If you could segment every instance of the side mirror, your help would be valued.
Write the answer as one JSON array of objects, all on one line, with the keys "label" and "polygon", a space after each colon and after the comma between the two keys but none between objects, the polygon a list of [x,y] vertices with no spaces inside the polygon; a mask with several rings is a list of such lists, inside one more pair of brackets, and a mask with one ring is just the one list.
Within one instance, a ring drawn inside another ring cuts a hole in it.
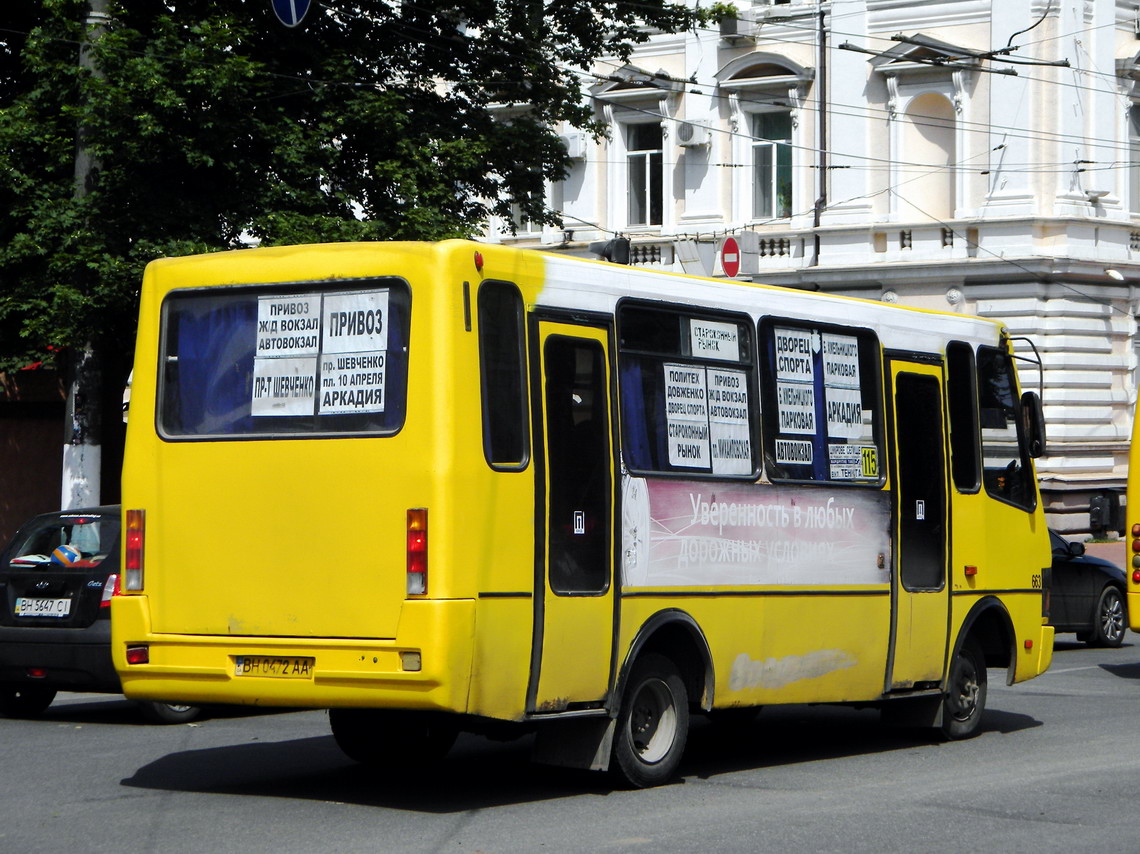
[{"label": "side mirror", "polygon": [[1068,549],[1070,556],[1075,557],[1083,556],[1086,552],[1086,547],[1083,542],[1073,541],[1068,544]]},{"label": "side mirror", "polygon": [[1035,458],[1043,456],[1046,451],[1046,431],[1042,405],[1040,397],[1035,392],[1027,391],[1021,395],[1021,405],[1022,431],[1026,445],[1026,449],[1030,457]]}]

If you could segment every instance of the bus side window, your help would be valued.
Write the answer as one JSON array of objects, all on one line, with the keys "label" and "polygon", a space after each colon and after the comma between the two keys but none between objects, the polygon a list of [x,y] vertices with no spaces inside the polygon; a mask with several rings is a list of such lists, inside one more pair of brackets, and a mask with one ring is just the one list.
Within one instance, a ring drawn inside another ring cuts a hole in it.
[{"label": "bus side window", "polygon": [[525,343],[523,302],[517,287],[507,282],[488,281],[481,284],[478,293],[478,322],[482,399],[483,444],[486,461],[493,468],[503,470],[521,470],[527,466],[529,458],[527,407],[527,390],[525,380]]},{"label": "bus side window", "polygon": [[755,382],[756,373],[751,321],[742,315],[687,306],[642,304],[628,300],[618,308],[619,355],[618,360],[623,463],[635,474],[677,474],[689,477],[714,477],[754,479],[758,473],[756,449],[759,416]]},{"label": "bus side window", "polygon": [[980,347],[977,353],[979,406],[983,463],[983,480],[988,495],[1030,511],[1036,507],[1036,494],[1032,480],[1032,469],[1023,450],[1024,443],[1020,434],[1020,402],[1015,392],[1013,368],[1009,356],[997,348]]},{"label": "bus side window", "polygon": [[979,446],[977,405],[978,401],[974,354],[969,344],[955,340],[947,345],[947,392],[949,409],[951,460],[954,485],[961,493],[976,493],[979,489]]}]

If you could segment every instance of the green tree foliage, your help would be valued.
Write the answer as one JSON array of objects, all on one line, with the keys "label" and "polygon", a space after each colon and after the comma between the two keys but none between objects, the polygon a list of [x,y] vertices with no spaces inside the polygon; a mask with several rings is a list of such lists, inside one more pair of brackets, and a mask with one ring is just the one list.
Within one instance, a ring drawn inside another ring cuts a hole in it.
[{"label": "green tree foliage", "polygon": [[[267,0],[111,0],[111,21],[92,49],[97,75],[79,70],[87,0],[5,0],[0,25],[0,367],[13,367],[41,355],[46,346],[78,346],[90,341],[130,349],[141,268],[154,257],[239,247],[246,244],[379,239],[434,239],[478,233],[490,212],[507,217],[514,201],[533,222],[555,221],[540,205],[544,182],[562,177],[568,161],[553,129],[561,120],[599,132],[578,72],[603,56],[625,60],[650,29],[678,31],[708,16],[663,0],[594,3],[583,0],[465,0],[411,3],[394,0],[326,0],[314,3],[302,27],[287,29],[277,22]],[[85,196],[74,191],[77,127],[98,164]]]}]

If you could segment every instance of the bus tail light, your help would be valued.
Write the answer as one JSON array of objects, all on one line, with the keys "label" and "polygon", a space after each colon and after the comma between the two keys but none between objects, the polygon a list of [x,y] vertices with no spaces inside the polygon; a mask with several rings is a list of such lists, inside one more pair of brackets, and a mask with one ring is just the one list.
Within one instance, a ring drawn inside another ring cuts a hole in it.
[{"label": "bus tail light", "polygon": [[423,595],[427,593],[427,508],[414,508],[407,511],[407,574],[407,595]]},{"label": "bus tail light", "polygon": [[145,538],[145,510],[139,509],[127,509],[125,515],[126,537],[124,563],[124,589],[130,591],[139,591],[143,589],[144,554]]},{"label": "bus tail light", "polygon": [[103,589],[100,604],[100,608],[106,608],[110,606],[112,597],[121,593],[120,584],[120,576],[116,573],[111,573],[106,580]]},{"label": "bus tail light", "polygon": [[125,658],[127,663],[133,665],[149,663],[149,646],[144,644],[127,646]]}]

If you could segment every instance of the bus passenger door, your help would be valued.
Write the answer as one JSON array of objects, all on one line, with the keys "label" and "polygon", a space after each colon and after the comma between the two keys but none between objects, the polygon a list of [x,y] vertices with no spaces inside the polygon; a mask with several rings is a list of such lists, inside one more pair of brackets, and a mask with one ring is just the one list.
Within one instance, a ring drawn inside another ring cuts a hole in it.
[{"label": "bus passenger door", "polygon": [[892,477],[895,493],[896,570],[892,575],[893,614],[888,689],[908,689],[922,683],[940,683],[945,665],[949,620],[949,596],[947,580],[948,513],[942,373],[940,365],[891,361],[890,370],[893,396],[894,448]]},{"label": "bus passenger door", "polygon": [[534,645],[527,706],[531,713],[602,707],[611,683],[615,613],[613,569],[614,467],[608,333],[605,328],[541,321],[536,326],[534,362],[538,367],[533,395],[541,433],[543,477],[538,479],[536,530],[545,531],[536,572]]}]

